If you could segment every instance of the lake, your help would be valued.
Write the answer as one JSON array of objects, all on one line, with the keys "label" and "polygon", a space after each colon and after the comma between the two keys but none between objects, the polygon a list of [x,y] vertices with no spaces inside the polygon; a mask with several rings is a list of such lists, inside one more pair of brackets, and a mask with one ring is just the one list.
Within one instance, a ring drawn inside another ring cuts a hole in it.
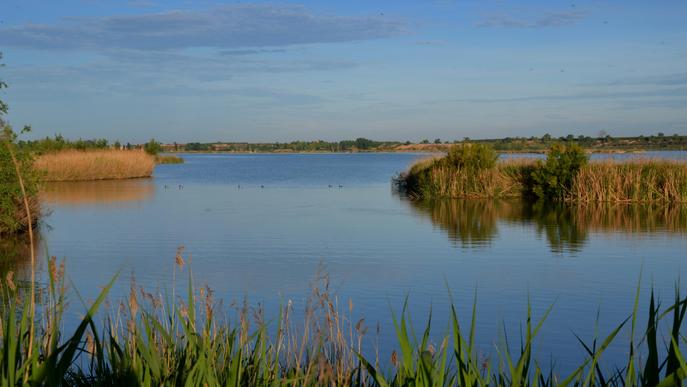
[{"label": "lake", "polygon": [[[279,306],[290,301],[303,307],[318,272],[330,274],[331,289],[345,306],[351,298],[356,321],[363,316],[372,333],[380,323],[379,342],[383,357],[396,347],[390,310],[400,313],[405,297],[418,332],[432,309],[433,337],[438,342],[448,326],[449,289],[464,321],[468,324],[474,295],[478,298],[477,337],[481,352],[488,356],[505,341],[504,325],[510,346],[517,348],[529,301],[536,319],[553,303],[553,310],[536,342],[539,359],[547,363],[552,355],[561,372],[579,364],[584,354],[573,333],[591,341],[598,317],[598,334],[604,337],[630,314],[641,272],[642,312],[646,309],[651,285],[666,302],[672,299],[675,285],[684,273],[687,250],[687,209],[683,206],[614,205],[587,206],[537,206],[517,201],[470,201],[450,200],[416,203],[394,191],[390,178],[426,155],[402,153],[359,153],[355,154],[184,154],[185,165],[158,165],[153,179],[53,184],[47,186],[41,196],[52,211],[40,233],[40,254],[66,258],[68,278],[85,299],[92,299],[117,271],[123,272],[110,297],[116,301],[128,295],[130,277],[149,290],[171,291],[176,249],[182,245],[196,284],[208,284],[229,311],[233,302],[261,306],[273,317]],[[605,355],[606,362],[621,357],[628,347],[623,339]],[[74,322],[82,313],[80,303],[72,290],[69,313]],[[26,260],[20,255],[8,268],[26,274]],[[687,158],[687,152],[658,153],[651,157]],[[366,339],[369,347],[377,340],[371,332]],[[177,288],[185,287],[185,276]]]}]

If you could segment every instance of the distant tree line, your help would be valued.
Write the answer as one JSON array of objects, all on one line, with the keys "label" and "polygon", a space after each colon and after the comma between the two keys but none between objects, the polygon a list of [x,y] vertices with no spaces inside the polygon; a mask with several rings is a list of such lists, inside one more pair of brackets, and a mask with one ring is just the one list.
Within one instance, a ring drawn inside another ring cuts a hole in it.
[{"label": "distant tree line", "polygon": [[451,143],[469,142],[490,145],[498,152],[543,152],[555,143],[575,143],[583,148],[593,150],[687,150],[687,135],[657,133],[652,135],[614,137],[601,130],[597,136],[571,135],[557,137],[547,134],[542,136],[518,137],[508,137],[497,139],[479,139],[473,140],[467,137],[450,141],[437,138],[432,141],[425,139],[418,142],[378,141],[361,137],[354,140],[345,140],[332,142],[319,140],[264,143],[232,142],[219,142],[203,143],[199,142],[164,144],[152,139],[143,144],[122,143],[118,141],[111,142],[105,138],[68,140],[60,134],[35,140],[21,140],[17,142],[17,147],[41,154],[73,149],[78,150],[105,149],[142,149],[149,153],[189,151],[194,152],[261,152],[268,153],[291,152],[340,152],[363,151],[394,151],[400,146],[410,146],[417,144],[441,148]]},{"label": "distant tree line", "polygon": [[497,139],[471,140],[472,142],[492,145],[496,151],[540,151],[548,149],[553,143],[575,143],[582,147],[587,149],[612,150],[635,149],[640,150],[682,150],[687,149],[687,135],[674,134],[669,136],[661,132],[654,135],[626,136],[614,137],[608,134],[604,131],[600,131],[596,137],[581,135],[575,136],[571,134],[565,136],[555,137],[549,134],[546,134],[540,137],[508,137]]},{"label": "distant tree line", "polygon": [[189,151],[217,151],[240,152],[332,152],[361,151],[389,149],[401,144],[400,142],[390,141],[376,141],[361,137],[354,140],[345,140],[337,142],[331,142],[319,140],[313,141],[301,141],[265,143],[230,143],[224,142],[206,143],[192,142],[184,145],[184,150]]},{"label": "distant tree line", "polygon": [[124,150],[143,149],[148,153],[154,155],[158,153],[162,150],[162,144],[154,139],[142,144],[121,143],[119,140],[112,142],[104,138],[94,139],[84,139],[70,140],[59,134],[52,137],[47,137],[35,140],[20,140],[16,142],[19,148],[28,150],[36,154],[41,154],[57,152],[67,150],[90,150],[111,149]]}]

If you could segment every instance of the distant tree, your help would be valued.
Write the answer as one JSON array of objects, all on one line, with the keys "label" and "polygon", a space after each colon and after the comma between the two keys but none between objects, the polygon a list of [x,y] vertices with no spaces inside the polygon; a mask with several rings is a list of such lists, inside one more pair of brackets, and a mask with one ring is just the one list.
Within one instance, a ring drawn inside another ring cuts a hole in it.
[{"label": "distant tree", "polygon": [[151,139],[150,141],[144,144],[144,148],[145,152],[151,155],[157,155],[162,149],[161,144],[154,139]]},{"label": "distant tree", "polygon": [[658,137],[663,137],[666,135],[662,132],[659,132],[658,135]]},{"label": "distant tree", "polygon": [[547,142],[551,141],[552,137],[549,133],[544,134],[541,139],[543,142]]},{"label": "distant tree", "polygon": [[434,144],[441,144],[442,142],[440,138],[436,138],[434,141]]},{"label": "distant tree", "polygon": [[122,148],[122,146],[119,140],[116,140],[113,145],[114,149],[117,149],[118,150]]},{"label": "distant tree", "polygon": [[429,140],[427,139],[423,139],[421,142],[421,144],[429,144]]},{"label": "distant tree", "polygon": [[355,146],[359,149],[368,149],[373,148],[376,144],[377,143],[373,141],[365,138],[357,138],[355,141]]}]

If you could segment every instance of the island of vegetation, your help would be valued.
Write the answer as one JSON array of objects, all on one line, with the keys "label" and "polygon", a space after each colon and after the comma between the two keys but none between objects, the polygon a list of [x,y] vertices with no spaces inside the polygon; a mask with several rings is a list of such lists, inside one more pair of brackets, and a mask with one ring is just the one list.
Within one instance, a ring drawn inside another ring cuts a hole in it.
[{"label": "island of vegetation", "polygon": [[520,196],[537,200],[579,202],[687,202],[687,163],[683,161],[640,159],[588,161],[588,156],[580,146],[574,143],[568,144],[555,143],[548,149],[546,160],[520,159],[500,160],[495,150],[487,144],[473,143],[454,144],[445,156],[426,159],[415,164],[397,179],[399,186],[415,198],[494,198]]}]

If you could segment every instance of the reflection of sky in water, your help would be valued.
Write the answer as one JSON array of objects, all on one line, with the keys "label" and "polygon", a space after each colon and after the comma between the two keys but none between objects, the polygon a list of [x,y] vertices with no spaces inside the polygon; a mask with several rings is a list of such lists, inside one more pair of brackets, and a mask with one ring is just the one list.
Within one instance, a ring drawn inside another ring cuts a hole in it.
[{"label": "reflection of sky in water", "polygon": [[[435,215],[391,193],[389,178],[421,155],[407,154],[346,154],[336,155],[188,155],[186,164],[159,166],[154,179],[137,181],[155,186],[137,200],[122,200],[114,207],[91,202],[81,206],[56,201],[44,235],[51,254],[68,258],[68,275],[87,300],[117,271],[123,269],[123,279],[113,290],[115,299],[127,294],[130,272],[145,287],[169,289],[174,255],[179,244],[187,247],[197,284],[208,283],[226,302],[246,296],[251,304],[263,303],[269,313],[287,298],[302,306],[318,264],[322,263],[332,276],[332,287],[344,301],[352,297],[358,316],[364,316],[371,327],[378,321],[382,323],[382,346],[388,350],[394,343],[388,306],[399,309],[406,294],[414,317],[419,324],[431,306],[437,334],[446,327],[447,284],[452,291],[466,320],[473,293],[477,288],[479,345],[490,353],[502,321],[515,329],[523,321],[529,294],[536,317],[555,300],[556,306],[544,329],[540,350],[544,361],[553,350],[564,368],[583,355],[571,331],[591,339],[597,308],[602,307],[600,334],[606,334],[629,314],[640,269],[644,268],[643,286],[655,283],[664,297],[671,297],[674,283],[683,270],[687,239],[678,226],[659,226],[636,233],[610,222],[573,223],[584,230],[584,240],[555,249],[547,229],[564,236],[570,223],[537,213],[505,207],[491,212],[475,209],[466,224],[479,224],[479,230],[463,230],[480,243],[462,244],[459,237],[451,236],[441,218],[454,219],[471,211],[462,207]],[[510,331],[511,346],[518,346],[518,332]],[[607,360],[625,351],[624,346],[612,349]],[[71,316],[79,316],[78,302],[72,302]],[[493,219],[476,219],[487,212]]]}]

